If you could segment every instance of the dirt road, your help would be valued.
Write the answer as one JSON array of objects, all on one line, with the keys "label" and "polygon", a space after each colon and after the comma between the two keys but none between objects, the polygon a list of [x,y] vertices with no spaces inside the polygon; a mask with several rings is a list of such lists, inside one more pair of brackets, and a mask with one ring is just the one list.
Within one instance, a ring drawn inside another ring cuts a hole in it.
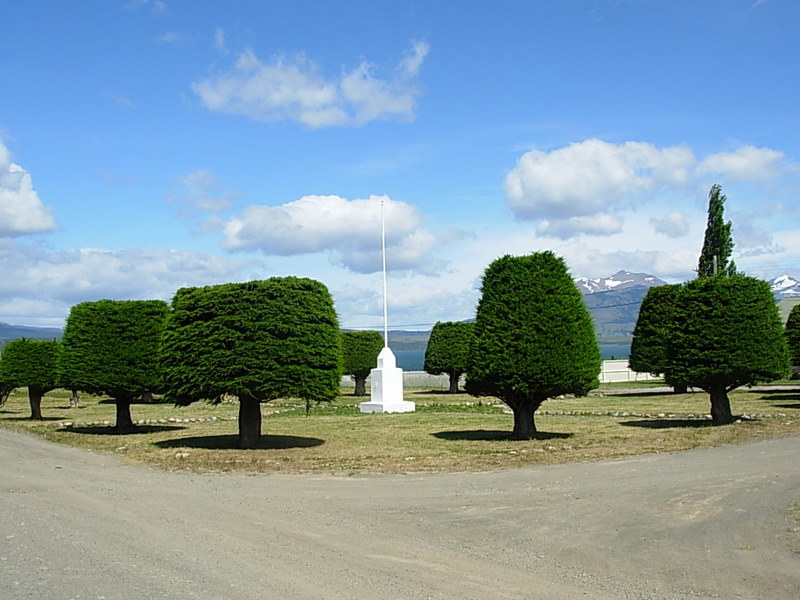
[{"label": "dirt road", "polygon": [[712,598],[795,599],[800,597],[800,533],[788,510],[800,497],[800,437],[744,445],[612,461],[474,474],[324,478],[164,473],[128,465],[112,457],[96,455],[0,430],[0,598],[77,599],[182,599],[187,598],[364,599],[456,598],[491,599],[681,599]]}]

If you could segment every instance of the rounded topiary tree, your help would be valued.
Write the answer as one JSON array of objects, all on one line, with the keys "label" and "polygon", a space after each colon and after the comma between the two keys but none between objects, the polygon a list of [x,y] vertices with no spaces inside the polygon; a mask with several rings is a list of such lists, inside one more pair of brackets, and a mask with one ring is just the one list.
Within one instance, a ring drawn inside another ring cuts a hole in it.
[{"label": "rounded topiary tree", "polygon": [[134,427],[130,411],[132,401],[146,393],[160,391],[161,383],[158,359],[160,342],[168,305],[161,300],[101,300],[77,304],[71,308],[62,339],[63,350],[59,367],[59,375],[72,389],[94,394],[110,396],[116,403],[115,431],[122,433],[131,431]]},{"label": "rounded topiary tree", "polygon": [[449,375],[449,393],[458,393],[458,386],[460,377],[467,369],[469,350],[474,334],[475,323],[471,322],[437,322],[432,329],[426,348],[424,360],[424,369],[427,373],[435,375],[445,374]]},{"label": "rounded topiary tree", "polygon": [[[681,286],[676,284],[650,287],[641,304],[633,334],[629,360],[629,366],[633,371],[648,373],[659,376],[664,374],[667,358],[667,349],[672,330],[675,326],[674,322],[678,299],[681,292]],[[687,385],[679,384],[675,386],[675,392],[685,392]]]},{"label": "rounded topiary tree", "polygon": [[18,387],[27,387],[31,412],[31,419],[42,420],[41,404],[42,398],[47,392],[58,387],[57,367],[61,350],[61,344],[54,340],[33,340],[23,338],[10,341],[6,344],[0,357],[0,380],[9,390]]},{"label": "rounded topiary tree", "polygon": [[789,368],[789,355],[781,321],[769,284],[756,278],[738,275],[720,275],[697,278],[683,285],[676,306],[676,322],[668,341],[668,355],[665,367],[665,379],[668,383],[681,382],[707,391],[710,397],[712,422],[716,425],[733,422],[728,393],[737,387],[776,379],[785,375]]},{"label": "rounded topiary tree", "polygon": [[167,399],[179,405],[216,398],[223,394],[236,395],[239,400],[239,445],[243,448],[257,448],[261,435],[260,403],[279,398],[299,398],[308,401],[331,401],[339,394],[341,380],[341,341],[337,317],[330,294],[324,285],[311,279],[292,277],[277,277],[266,280],[178,290],[173,300],[164,335],[161,358]]},{"label": "rounded topiary tree", "polygon": [[601,368],[601,359],[592,320],[562,258],[548,251],[519,257],[504,256],[491,263],[483,275],[482,294],[477,308],[474,339],[470,349],[467,374],[467,391],[473,395],[498,397],[510,407],[514,414],[513,438],[518,439],[531,439],[535,433],[534,413],[545,399],[564,394],[584,395],[599,385],[598,378]]},{"label": "rounded topiary tree", "polygon": [[377,366],[377,358],[384,345],[384,339],[378,331],[344,331],[342,335],[343,369],[344,374],[350,375],[355,383],[354,396],[366,396],[366,380],[372,369]]},{"label": "rounded topiary tree", "polygon": [[800,367],[800,304],[793,306],[790,312],[785,327],[785,333],[790,355],[790,361],[793,367]]}]

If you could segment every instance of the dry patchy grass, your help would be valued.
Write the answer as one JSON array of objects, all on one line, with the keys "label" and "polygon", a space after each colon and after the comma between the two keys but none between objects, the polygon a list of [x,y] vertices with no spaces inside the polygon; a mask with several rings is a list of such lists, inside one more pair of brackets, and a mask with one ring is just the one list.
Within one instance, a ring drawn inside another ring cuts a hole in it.
[{"label": "dry patchy grass", "polygon": [[304,402],[287,400],[262,405],[264,435],[260,449],[240,450],[236,447],[238,404],[228,402],[215,406],[197,403],[185,408],[164,404],[133,404],[132,418],[141,422],[136,433],[124,435],[113,434],[114,403],[106,398],[83,397],[79,409],[70,409],[67,392],[58,390],[46,395],[42,405],[45,422],[30,421],[25,390],[17,390],[0,411],[0,426],[37,434],[55,442],[121,456],[130,461],[160,468],[208,472],[310,473],[324,475],[458,471],[480,471],[529,465],[603,459],[638,454],[668,452],[733,443],[800,432],[800,387],[766,391],[737,391],[731,395],[733,412],[755,417],[729,426],[713,427],[701,416],[709,409],[705,393],[671,394],[652,389],[634,393],[625,386],[607,387],[590,397],[547,400],[535,419],[540,433],[533,441],[510,441],[513,418],[501,402],[420,390],[406,390],[406,399],[417,402],[417,412],[400,414],[360,414],[356,406],[361,399],[346,395],[330,405],[314,406],[306,417]]}]

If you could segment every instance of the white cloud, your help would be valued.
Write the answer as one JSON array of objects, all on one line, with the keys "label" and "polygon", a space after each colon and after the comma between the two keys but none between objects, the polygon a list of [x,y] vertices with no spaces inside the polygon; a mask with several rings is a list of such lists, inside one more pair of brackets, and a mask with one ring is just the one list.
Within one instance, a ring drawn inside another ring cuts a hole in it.
[{"label": "white cloud", "polygon": [[130,0],[124,7],[128,9],[149,8],[150,12],[155,15],[165,15],[169,13],[168,5],[162,0]]},{"label": "white cloud", "polygon": [[214,49],[223,54],[228,54],[229,51],[226,44],[226,34],[225,30],[221,28],[216,28],[214,36]]},{"label": "white cloud", "polygon": [[12,237],[29,234],[48,232],[57,230],[57,224],[49,207],[45,206],[34,189],[31,176],[20,166],[10,161],[10,153],[4,144],[0,141],[0,237]]},{"label": "white cloud", "polygon": [[[130,249],[115,251],[93,248],[56,252],[49,251],[39,246],[19,243],[11,240],[0,240],[0,270],[6,279],[0,290],[0,314],[15,314],[24,306],[32,307],[34,299],[36,305],[48,310],[41,315],[51,319],[58,315],[66,316],[70,307],[79,302],[106,298],[115,299],[140,299],[155,298],[169,301],[179,287],[206,285],[251,278],[248,274],[256,268],[252,261],[226,259],[213,255],[174,250],[150,249]],[[33,324],[30,312],[25,324]]]},{"label": "white cloud", "polygon": [[[303,56],[293,57],[277,56],[267,63],[259,59],[251,48],[242,52],[230,70],[217,76],[193,83],[192,88],[209,110],[242,115],[261,121],[295,120],[311,128],[351,125],[360,125],[373,120],[394,120],[407,121],[413,119],[420,90],[417,80],[421,66],[430,48],[423,42],[414,42],[409,54],[402,59],[396,72],[390,77],[378,77],[375,65],[365,62],[337,77],[327,77],[322,74],[317,64]],[[215,44],[219,47],[220,40],[217,34]]]},{"label": "white cloud", "polygon": [[550,221],[546,220],[540,221],[536,228],[537,235],[566,239],[582,234],[605,236],[616,234],[622,230],[622,220],[616,216],[605,214],[599,214],[591,216],[573,217],[563,220]]},{"label": "white cloud", "polygon": [[123,108],[129,108],[135,106],[132,100],[126,97],[112,93],[114,92],[104,91],[104,96],[111,100],[116,106]]},{"label": "white cloud", "polygon": [[188,37],[187,35],[174,31],[168,31],[161,34],[157,35],[155,39],[160,43],[169,44],[181,44],[187,41]]},{"label": "white cloud", "polygon": [[211,212],[222,212],[230,208],[234,193],[223,188],[211,171],[207,169],[198,169],[177,177],[173,187],[173,192],[167,196],[170,201],[182,204],[194,211]]},{"label": "white cloud", "polygon": [[394,269],[421,268],[428,264],[428,256],[438,242],[431,233],[421,228],[421,218],[416,208],[403,202],[395,201],[386,196],[372,196],[367,199],[350,200],[334,195],[322,196],[312,195],[275,207],[260,205],[247,207],[240,216],[229,219],[225,226],[225,247],[229,250],[259,251],[269,255],[289,256],[330,251],[332,262],[343,265],[354,271],[368,273],[381,269],[381,202],[384,206],[387,253],[387,267]]},{"label": "white cloud", "polygon": [[616,207],[625,206],[650,194],[660,185],[680,185],[686,182],[695,160],[691,150],[685,147],[659,148],[648,143],[632,142],[613,144],[598,139],[591,139],[549,152],[535,150],[525,153],[519,160],[516,166],[506,177],[505,184],[508,202],[516,217],[522,220],[548,218],[557,219],[595,215]]},{"label": "white cloud", "polygon": [[751,146],[745,146],[734,151],[714,154],[707,157],[700,162],[697,167],[698,176],[706,176],[721,177],[734,181],[749,181],[769,178],[774,176],[780,171],[780,163],[784,158],[784,154],[778,151],[767,148],[758,148]]},{"label": "white cloud", "polygon": [[[537,232],[542,235],[566,238],[583,234],[607,236],[619,230],[623,219],[630,210],[656,199],[673,202],[695,195],[697,189],[707,185],[710,177],[723,184],[756,181],[779,177],[791,172],[782,152],[769,149],[745,146],[733,151],[714,154],[698,160],[690,148],[683,146],[662,147],[640,142],[609,143],[601,140],[591,139],[546,152],[535,150],[523,154],[505,179],[506,201],[518,221],[537,221]],[[652,218],[651,224],[657,232],[672,237],[685,235],[688,230],[686,219],[677,210],[666,216]]]},{"label": "white cloud", "polygon": [[673,238],[685,236],[690,231],[689,223],[685,214],[681,212],[672,212],[662,217],[652,217],[650,221],[656,232]]}]

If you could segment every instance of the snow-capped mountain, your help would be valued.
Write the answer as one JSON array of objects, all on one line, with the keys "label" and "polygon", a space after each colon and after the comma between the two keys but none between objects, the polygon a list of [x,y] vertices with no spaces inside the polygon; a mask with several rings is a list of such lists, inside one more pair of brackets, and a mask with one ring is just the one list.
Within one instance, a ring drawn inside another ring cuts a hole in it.
[{"label": "snow-capped mountain", "polygon": [[797,280],[787,275],[783,275],[778,277],[777,277],[769,282],[773,293],[777,299],[800,296],[800,281]]},{"label": "snow-capped mountain", "polygon": [[585,294],[591,294],[599,292],[605,292],[613,290],[621,290],[634,287],[652,287],[667,283],[657,277],[644,273],[635,273],[625,270],[621,270],[609,277],[603,278],[579,278],[574,281],[581,292]]}]

